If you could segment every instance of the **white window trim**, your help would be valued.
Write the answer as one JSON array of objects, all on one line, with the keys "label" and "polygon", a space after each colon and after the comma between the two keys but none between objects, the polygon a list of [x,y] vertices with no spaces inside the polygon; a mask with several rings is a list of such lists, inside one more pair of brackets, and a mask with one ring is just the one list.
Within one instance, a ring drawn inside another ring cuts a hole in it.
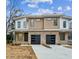
[{"label": "white window trim", "polygon": [[[15,29],[18,30],[24,30],[28,29],[29,25],[28,27],[29,23],[28,23],[26,18],[24,18],[22,19],[16,20],[15,23]],[[20,20],[21,24],[20,28],[16,27],[18,26],[17,22],[19,22]],[[26,22],[26,29],[24,26],[24,22]]]},{"label": "white window trim", "polygon": [[[21,28],[21,21],[17,21],[17,28]],[[18,22],[20,22],[20,25],[18,24]],[[19,27],[20,26],[20,27]]]}]

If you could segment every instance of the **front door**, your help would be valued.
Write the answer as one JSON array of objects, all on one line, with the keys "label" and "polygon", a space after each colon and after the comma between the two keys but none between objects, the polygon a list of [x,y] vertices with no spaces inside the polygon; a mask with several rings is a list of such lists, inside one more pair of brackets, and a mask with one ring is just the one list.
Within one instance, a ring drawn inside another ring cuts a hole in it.
[{"label": "front door", "polygon": [[24,33],[24,41],[28,41],[28,33]]}]

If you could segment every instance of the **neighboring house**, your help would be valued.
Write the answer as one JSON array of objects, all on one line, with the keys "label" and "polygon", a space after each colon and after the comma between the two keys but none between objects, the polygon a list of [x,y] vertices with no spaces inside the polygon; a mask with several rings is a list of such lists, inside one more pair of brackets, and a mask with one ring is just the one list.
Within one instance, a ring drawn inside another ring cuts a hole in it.
[{"label": "neighboring house", "polygon": [[14,25],[15,29],[11,32],[13,32],[14,38],[16,43],[22,43],[37,44],[67,44],[69,41],[71,45],[72,37],[72,18],[70,16],[66,16],[59,14],[49,14],[47,15],[34,15],[22,16],[16,17],[14,18],[15,22],[15,27]]}]

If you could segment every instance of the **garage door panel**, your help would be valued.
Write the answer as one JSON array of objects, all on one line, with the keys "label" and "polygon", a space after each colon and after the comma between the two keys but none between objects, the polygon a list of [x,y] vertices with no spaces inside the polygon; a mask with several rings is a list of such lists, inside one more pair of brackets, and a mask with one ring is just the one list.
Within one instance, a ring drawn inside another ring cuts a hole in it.
[{"label": "garage door panel", "polygon": [[55,35],[46,35],[46,43],[49,44],[55,44]]},{"label": "garage door panel", "polygon": [[31,44],[40,44],[40,35],[31,35]]}]

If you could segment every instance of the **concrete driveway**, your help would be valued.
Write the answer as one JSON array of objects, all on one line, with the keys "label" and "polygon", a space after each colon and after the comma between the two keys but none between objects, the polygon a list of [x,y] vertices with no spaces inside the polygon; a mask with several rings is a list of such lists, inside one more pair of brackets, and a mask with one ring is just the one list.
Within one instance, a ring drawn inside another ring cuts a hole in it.
[{"label": "concrete driveway", "polygon": [[72,49],[63,47],[64,46],[54,45],[49,45],[53,48],[48,48],[41,45],[32,45],[32,47],[38,59],[72,59]]}]

